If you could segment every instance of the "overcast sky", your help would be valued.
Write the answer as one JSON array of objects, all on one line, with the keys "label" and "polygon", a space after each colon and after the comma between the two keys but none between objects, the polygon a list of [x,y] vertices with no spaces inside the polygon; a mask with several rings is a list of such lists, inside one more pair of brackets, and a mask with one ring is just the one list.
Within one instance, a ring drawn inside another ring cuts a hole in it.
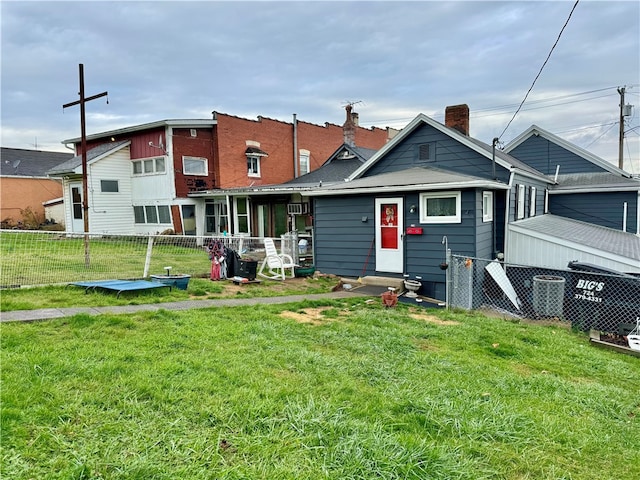
[{"label": "overcast sky", "polygon": [[[625,102],[634,106],[631,116],[625,118],[624,169],[640,175],[640,1],[580,1],[569,19],[575,0],[545,2],[503,1],[321,2],[123,1],[47,2],[1,1],[1,109],[2,147],[65,151],[62,141],[80,136],[80,107],[61,108],[79,98],[78,64],[84,64],[85,97],[108,91],[108,97],[86,103],[87,134],[167,119],[209,119],[212,110],[251,119],[261,116],[291,122],[294,112],[299,120],[319,124],[345,122],[344,104],[354,101],[362,126],[402,128],[421,112],[443,123],[445,106],[466,103],[471,108],[470,135],[487,143],[497,136],[505,145],[533,123],[618,165],[620,87],[626,87]],[[513,116],[540,72],[524,106]],[[542,67],[557,40],[548,62]]]}]

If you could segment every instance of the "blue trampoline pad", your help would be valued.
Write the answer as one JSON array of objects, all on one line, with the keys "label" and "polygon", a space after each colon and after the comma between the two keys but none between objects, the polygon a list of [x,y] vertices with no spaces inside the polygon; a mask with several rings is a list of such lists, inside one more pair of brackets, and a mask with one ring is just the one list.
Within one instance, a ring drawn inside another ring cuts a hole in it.
[{"label": "blue trampoline pad", "polygon": [[124,291],[128,291],[145,290],[157,288],[168,287],[171,291],[171,285],[168,285],[161,283],[142,280],[103,280],[101,281],[89,281],[72,283],[69,285],[84,287],[86,292],[90,289],[102,288],[108,290],[117,291],[117,298]]}]

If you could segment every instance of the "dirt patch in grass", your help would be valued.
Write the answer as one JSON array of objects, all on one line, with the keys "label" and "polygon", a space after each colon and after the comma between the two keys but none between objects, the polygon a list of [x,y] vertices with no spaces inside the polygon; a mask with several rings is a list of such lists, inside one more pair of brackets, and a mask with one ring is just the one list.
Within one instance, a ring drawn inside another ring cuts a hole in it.
[{"label": "dirt patch in grass", "polygon": [[[285,310],[279,315],[284,318],[291,319],[299,323],[314,325],[315,326],[324,324],[330,321],[334,321],[349,314],[349,311],[336,311],[335,307],[321,307],[317,308],[308,308],[297,312]],[[326,315],[329,311],[333,313],[332,315]]]},{"label": "dirt patch in grass", "polygon": [[417,320],[421,320],[430,323],[443,326],[448,326],[459,325],[460,323],[456,321],[447,320],[443,320],[433,315],[422,313],[416,310],[412,310],[409,314],[410,317]]}]

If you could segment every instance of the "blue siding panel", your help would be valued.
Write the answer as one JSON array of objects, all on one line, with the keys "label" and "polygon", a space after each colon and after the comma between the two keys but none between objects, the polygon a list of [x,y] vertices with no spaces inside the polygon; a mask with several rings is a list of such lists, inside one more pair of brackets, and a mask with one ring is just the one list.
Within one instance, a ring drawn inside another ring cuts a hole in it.
[{"label": "blue siding panel", "polygon": [[557,165],[560,165],[560,174],[582,173],[595,172],[602,172],[607,171],[582,157],[573,153],[554,143],[549,141],[541,136],[533,136],[530,137],[508,153],[511,155],[543,173],[549,175],[555,175]]},{"label": "blue siding panel", "polygon": [[[417,166],[430,166],[489,179],[493,179],[493,166],[491,160],[455,140],[429,125],[425,124],[419,127],[365,173],[365,176],[369,176],[407,169]],[[419,160],[418,154],[420,145],[428,143],[435,147],[434,160],[426,162]],[[497,164],[496,169],[496,175],[499,181],[508,182],[509,172]]]},{"label": "blue siding panel", "polygon": [[[375,196],[346,196],[344,197],[319,197],[315,199],[314,206],[315,238],[315,258],[316,266],[319,271],[353,278],[368,275],[376,275],[375,268]],[[464,255],[477,256],[477,213],[479,208],[481,220],[482,210],[482,194],[480,190],[462,191],[462,222],[458,224],[420,224],[418,213],[410,214],[409,209],[412,204],[419,204],[419,192],[404,195],[404,221],[405,227],[412,225],[423,227],[423,235],[406,235],[404,240],[405,254],[405,273],[412,277],[421,276],[424,285],[423,294],[436,297],[441,292],[445,281],[445,272],[439,268],[446,258],[445,246],[442,242],[444,236],[447,236],[449,248],[455,253]],[[481,227],[483,239],[489,234],[490,223]],[[491,245],[491,241],[486,239],[481,243]],[[362,222],[363,215],[368,217],[367,222]]]},{"label": "blue siding panel", "polygon": [[638,196],[636,192],[595,192],[580,194],[558,194],[550,195],[549,206],[551,213],[573,219],[619,230],[623,228],[623,204],[627,202],[627,231],[633,233],[637,232],[637,210]]}]

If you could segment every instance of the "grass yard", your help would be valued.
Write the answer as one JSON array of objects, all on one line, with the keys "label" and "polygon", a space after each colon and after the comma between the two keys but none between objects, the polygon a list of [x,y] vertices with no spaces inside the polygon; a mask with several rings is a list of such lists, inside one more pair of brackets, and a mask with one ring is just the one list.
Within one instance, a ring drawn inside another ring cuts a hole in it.
[{"label": "grass yard", "polygon": [[30,324],[11,323],[1,325],[1,477],[15,479],[434,479],[640,479],[640,363],[636,358],[590,347],[587,338],[560,325],[544,325],[485,317],[477,314],[426,310],[404,305],[384,310],[378,302],[342,301],[131,314],[74,317]]},{"label": "grass yard", "polygon": [[123,292],[118,299],[116,293],[97,289],[86,293],[84,288],[73,286],[54,286],[0,290],[0,312],[19,310],[29,310],[45,308],[86,307],[130,305],[171,302],[187,300],[226,298],[240,298],[325,293],[338,284],[339,279],[332,276],[319,276],[315,277],[288,278],[285,282],[264,280],[259,283],[238,286],[229,281],[212,281],[207,278],[191,278],[187,290],[162,288],[145,291]]}]

